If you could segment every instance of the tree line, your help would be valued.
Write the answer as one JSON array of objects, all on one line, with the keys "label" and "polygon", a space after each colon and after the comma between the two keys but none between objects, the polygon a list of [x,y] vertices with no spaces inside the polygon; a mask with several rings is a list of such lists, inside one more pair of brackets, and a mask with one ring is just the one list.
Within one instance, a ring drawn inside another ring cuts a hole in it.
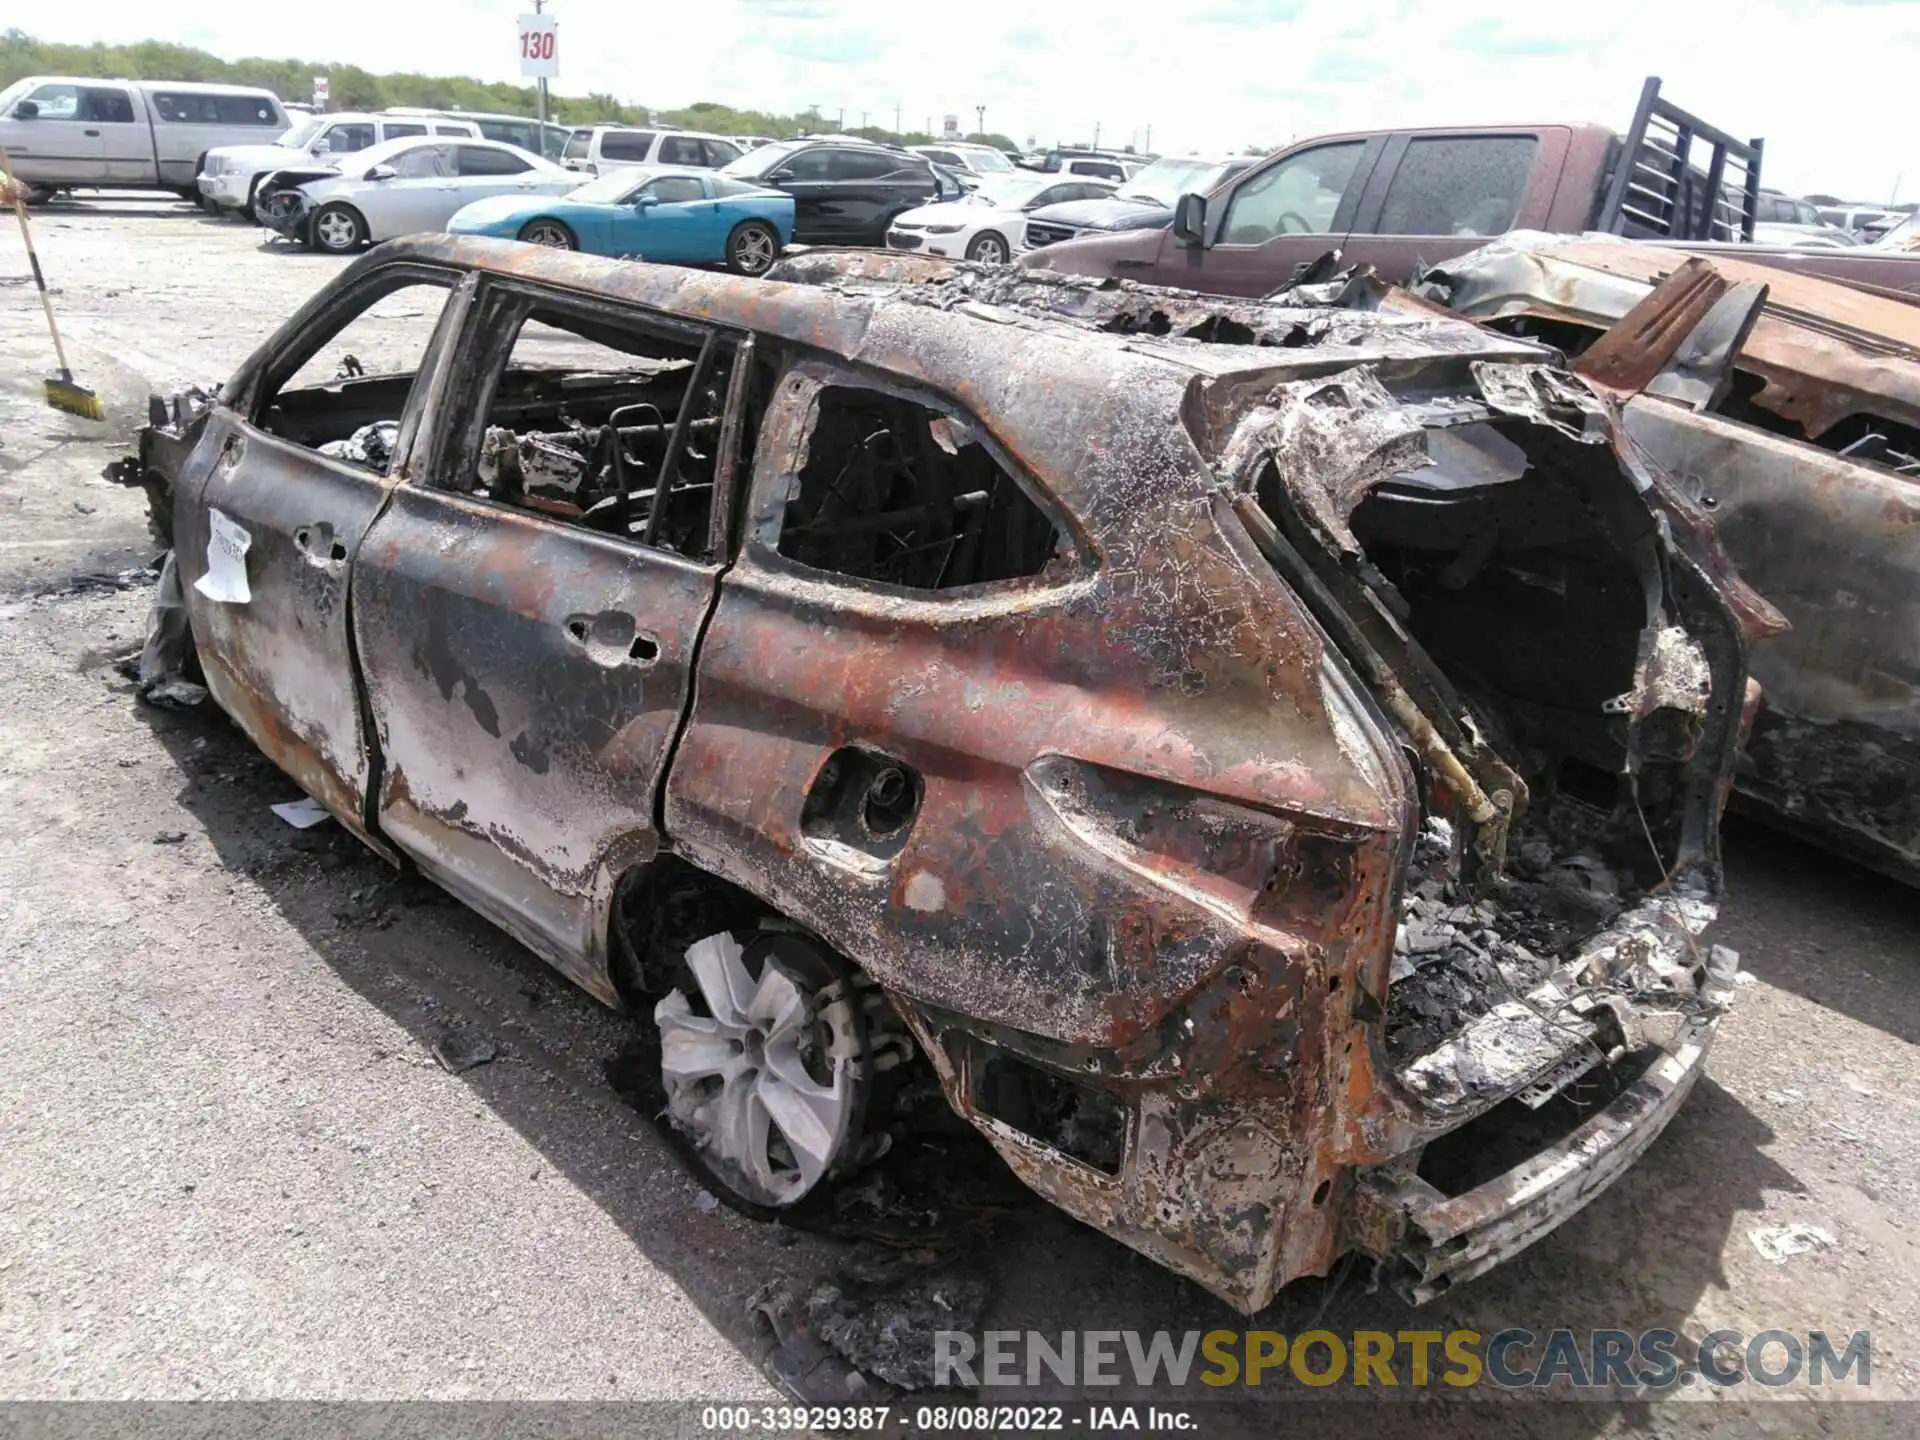
[{"label": "tree line", "polygon": [[[68,75],[106,78],[222,82],[266,88],[284,100],[309,100],[314,76],[325,75],[329,82],[330,110],[375,110],[399,106],[535,115],[537,106],[535,86],[415,73],[374,73],[356,66],[304,60],[255,57],[227,61],[198,48],[151,40],[123,45],[75,45],[41,41],[16,28],[0,33],[0,89],[30,75]],[[551,117],[561,124],[626,123],[783,138],[834,127],[819,113],[785,115],[706,102],[661,111],[627,103],[609,94],[591,93],[583,97],[550,94]],[[850,131],[872,139],[909,144],[932,143],[935,138],[919,131],[898,133],[871,126]],[[989,132],[967,136],[968,140],[1016,149],[1010,137]]]}]

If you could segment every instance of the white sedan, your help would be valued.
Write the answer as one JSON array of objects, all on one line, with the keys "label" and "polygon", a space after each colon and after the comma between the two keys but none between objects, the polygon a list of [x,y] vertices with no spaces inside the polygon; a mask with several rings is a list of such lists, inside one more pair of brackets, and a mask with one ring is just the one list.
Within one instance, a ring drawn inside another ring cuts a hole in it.
[{"label": "white sedan", "polygon": [[1004,263],[1022,251],[1026,212],[1057,203],[1106,197],[1116,188],[1114,182],[1086,177],[1026,173],[984,177],[979,189],[961,199],[924,206],[904,212],[893,221],[885,237],[888,247],[991,263]]},{"label": "white sedan", "polygon": [[475,201],[501,195],[524,197],[565,194],[579,186],[580,176],[509,144],[476,139],[408,138],[380,144],[350,156],[339,165],[288,168],[262,178],[254,202],[261,222],[286,236],[331,253],[348,253],[364,244],[408,234],[443,230],[455,212]]}]

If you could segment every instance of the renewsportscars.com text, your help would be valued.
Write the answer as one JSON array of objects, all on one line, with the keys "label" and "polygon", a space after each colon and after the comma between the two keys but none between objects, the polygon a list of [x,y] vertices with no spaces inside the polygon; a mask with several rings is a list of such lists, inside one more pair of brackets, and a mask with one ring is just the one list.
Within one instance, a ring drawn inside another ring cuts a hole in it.
[{"label": "renewsportscars.com text", "polygon": [[1702,1384],[1718,1388],[1871,1386],[1872,1335],[1856,1330],[1837,1343],[1824,1331],[1715,1331],[1693,1343],[1670,1329],[1556,1329],[1543,1333],[1515,1328],[1486,1334],[1471,1330],[1333,1331],[1319,1328],[1290,1335],[1275,1331],[1032,1331],[935,1332],[934,1383],[991,1389],[1048,1385],[1230,1388],[1272,1386],[1572,1388],[1578,1390],[1661,1391]]}]

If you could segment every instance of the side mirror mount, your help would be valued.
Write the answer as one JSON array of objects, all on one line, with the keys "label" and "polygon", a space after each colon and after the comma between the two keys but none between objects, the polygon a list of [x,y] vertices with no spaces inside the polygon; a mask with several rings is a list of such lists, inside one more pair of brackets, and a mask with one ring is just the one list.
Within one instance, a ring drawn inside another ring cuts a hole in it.
[{"label": "side mirror mount", "polygon": [[13,111],[14,118],[26,120],[38,119],[39,114],[39,108],[36,101],[26,99],[18,102]]},{"label": "side mirror mount", "polygon": [[645,211],[655,207],[661,202],[658,194],[642,194],[633,198],[633,208],[638,211]]},{"label": "side mirror mount", "polygon": [[382,163],[374,166],[366,173],[366,179],[370,181],[383,182],[395,178],[399,172],[391,165]]},{"label": "side mirror mount", "polygon": [[1206,197],[1196,193],[1188,193],[1180,196],[1175,204],[1172,230],[1176,238],[1182,245],[1203,248],[1205,244],[1206,218]]},{"label": "side mirror mount", "polygon": [[774,183],[792,180],[795,173],[789,169],[782,168],[774,171],[766,177],[768,182]]}]

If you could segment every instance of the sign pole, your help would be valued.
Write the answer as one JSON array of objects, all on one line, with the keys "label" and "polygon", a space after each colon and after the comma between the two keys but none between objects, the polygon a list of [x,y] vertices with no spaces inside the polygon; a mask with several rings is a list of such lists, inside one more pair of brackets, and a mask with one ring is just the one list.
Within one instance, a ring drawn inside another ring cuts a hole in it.
[{"label": "sign pole", "polygon": [[[543,127],[542,134],[549,120],[548,80],[544,74],[537,78],[538,122]],[[544,0],[534,0],[535,14],[543,13]]]}]

